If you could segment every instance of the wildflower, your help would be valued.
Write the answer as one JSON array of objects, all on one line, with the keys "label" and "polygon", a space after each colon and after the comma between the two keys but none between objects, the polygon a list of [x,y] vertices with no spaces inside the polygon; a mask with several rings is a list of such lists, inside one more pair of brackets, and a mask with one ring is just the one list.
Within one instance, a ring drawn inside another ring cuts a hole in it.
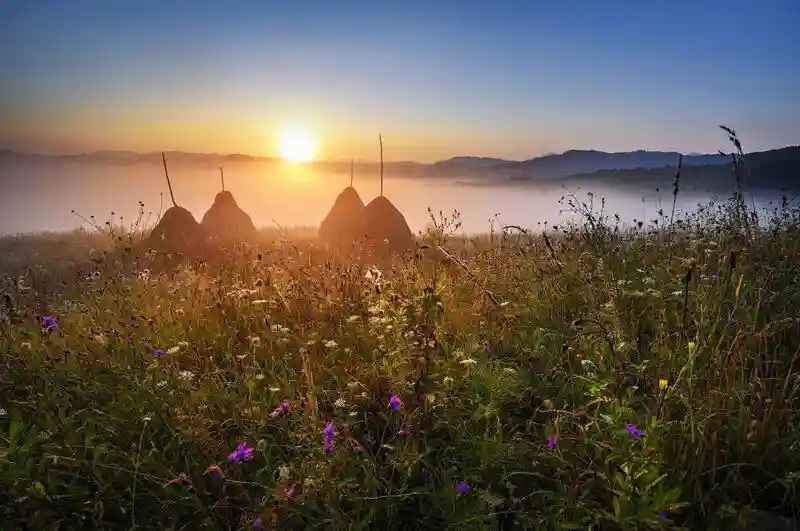
[{"label": "wildflower", "polygon": [[254,521],[252,525],[253,530],[256,531],[261,531],[263,528],[263,523],[261,517],[257,517]]},{"label": "wildflower", "polygon": [[348,317],[347,322],[352,323],[358,321],[360,317],[357,315],[352,315]]},{"label": "wildflower", "polygon": [[445,385],[452,383],[454,382],[453,378],[449,376],[445,376],[442,381]]},{"label": "wildflower", "polygon": [[668,387],[669,383],[667,379],[659,379],[658,384],[660,391],[665,392]]},{"label": "wildflower", "polygon": [[191,371],[185,370],[178,372],[178,376],[185,381],[191,381],[193,380],[195,375]]},{"label": "wildflower", "polygon": [[347,403],[345,399],[343,398],[338,398],[334,403],[334,407],[340,408],[344,408],[347,407]]},{"label": "wildflower", "polygon": [[279,407],[280,409],[284,414],[289,412],[290,410],[290,402],[287,400],[283,400],[280,405]]},{"label": "wildflower", "polygon": [[552,449],[551,450],[555,448],[559,441],[558,437],[552,434],[547,436],[548,449]]},{"label": "wildflower", "polygon": [[473,365],[477,363],[474,359],[468,358],[466,359],[462,360],[461,359],[460,364],[467,366],[465,365]]},{"label": "wildflower", "polygon": [[161,348],[156,348],[158,349],[152,349],[152,355],[156,357],[161,357],[167,354],[165,350]]},{"label": "wildflower", "polygon": [[688,350],[691,355],[697,348],[697,343],[694,341],[689,341],[687,344]]},{"label": "wildflower", "polygon": [[206,473],[208,473],[213,472],[218,479],[224,477],[224,475],[222,471],[219,466],[215,465],[210,465],[206,467]]},{"label": "wildflower", "polygon": [[332,349],[337,347],[338,345],[336,341],[332,340],[325,340],[322,345],[326,348]]},{"label": "wildflower", "polygon": [[408,430],[402,429],[397,432],[397,436],[404,437],[409,436],[410,434],[410,432]]},{"label": "wildflower", "polygon": [[356,388],[360,385],[359,382],[355,381],[351,381],[347,383],[347,387],[351,389],[355,389]]},{"label": "wildflower", "polygon": [[401,399],[396,395],[392,395],[389,401],[389,408],[390,406],[393,411],[399,411],[403,404]]},{"label": "wildflower", "polygon": [[262,299],[261,299],[257,300],[253,300],[251,304],[254,306],[261,306],[266,304],[270,301]]},{"label": "wildflower", "polygon": [[338,435],[338,432],[333,421],[330,421],[325,427],[322,431],[325,439],[323,447],[323,452],[327,453],[331,450],[332,446],[333,439]]},{"label": "wildflower", "polygon": [[3,417],[7,415],[7,410],[3,409],[5,408],[0,408],[0,417]]},{"label": "wildflower", "polygon": [[353,446],[352,451],[355,453],[361,453],[365,450],[364,449],[361,445],[357,444]]},{"label": "wildflower", "polygon": [[260,346],[261,342],[261,338],[258,336],[254,336],[250,338],[250,340],[251,346],[256,347]]},{"label": "wildflower", "polygon": [[255,449],[252,447],[248,447],[246,443],[242,443],[238,444],[236,449],[228,456],[228,461],[231,463],[240,463],[244,461],[251,461],[254,457],[253,453]]},{"label": "wildflower", "polygon": [[284,466],[279,467],[279,479],[282,481],[286,481],[288,480],[290,475],[290,471],[289,467],[284,465]]},{"label": "wildflower", "polygon": [[265,376],[264,374],[257,374],[255,377],[256,380],[260,381],[264,380]]},{"label": "wildflower", "polygon": [[280,388],[276,387],[269,387],[269,391],[272,392],[279,392],[280,390]]},{"label": "wildflower", "polygon": [[635,440],[643,436],[644,436],[644,432],[638,429],[635,425],[629,424],[627,425],[626,426],[626,430],[630,433],[632,441],[633,440]]},{"label": "wildflower", "polygon": [[142,421],[145,422],[150,422],[152,419],[152,415],[148,414],[147,414],[142,417]]},{"label": "wildflower", "polygon": [[665,512],[661,511],[657,513],[657,515],[658,517],[664,520],[669,520],[669,517]]},{"label": "wildflower", "polygon": [[294,501],[295,493],[295,485],[293,484],[288,488],[283,490],[283,493],[288,502],[292,502]]},{"label": "wildflower", "polygon": [[471,487],[466,481],[462,480],[456,484],[456,489],[458,493],[462,495],[466,495],[471,489]]},{"label": "wildflower", "polygon": [[49,333],[55,331],[59,329],[59,319],[55,316],[45,316],[43,319],[43,327],[45,331]]},{"label": "wildflower", "polygon": [[595,367],[595,365],[591,360],[585,359],[581,359],[581,364],[584,369],[588,371]]},{"label": "wildflower", "polygon": [[176,354],[180,352],[181,348],[179,345],[176,345],[167,350],[167,354],[172,355]]},{"label": "wildflower", "polygon": [[168,382],[165,380],[160,380],[156,385],[157,388],[162,389],[167,386]]}]

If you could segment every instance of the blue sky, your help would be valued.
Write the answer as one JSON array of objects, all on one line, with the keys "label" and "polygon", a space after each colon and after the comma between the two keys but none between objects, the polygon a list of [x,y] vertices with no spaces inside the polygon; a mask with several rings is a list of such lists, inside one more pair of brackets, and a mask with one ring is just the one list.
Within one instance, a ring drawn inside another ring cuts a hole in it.
[{"label": "blue sky", "polygon": [[371,158],[378,130],[384,133],[393,159],[433,160],[459,154],[522,158],[565,149],[714,151],[726,144],[716,127],[720,122],[736,126],[750,151],[800,143],[800,8],[798,0],[741,1],[536,1],[514,2],[432,1],[206,1],[0,0],[0,116],[0,146],[39,152],[107,149],[215,151],[273,154],[275,132],[288,123],[308,124],[320,136],[322,156]]}]

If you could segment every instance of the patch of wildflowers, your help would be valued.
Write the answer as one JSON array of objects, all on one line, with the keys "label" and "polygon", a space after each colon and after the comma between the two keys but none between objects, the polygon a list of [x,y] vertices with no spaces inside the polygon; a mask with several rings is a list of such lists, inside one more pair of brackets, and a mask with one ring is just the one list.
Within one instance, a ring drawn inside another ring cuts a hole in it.
[{"label": "patch of wildflowers", "polygon": [[401,399],[396,395],[392,395],[389,401],[389,408],[390,406],[393,411],[399,411],[403,404]]},{"label": "patch of wildflowers", "polygon": [[228,461],[232,463],[241,463],[245,461],[251,461],[254,457],[253,453],[255,448],[249,446],[245,443],[240,443],[234,451],[228,457]]},{"label": "patch of wildflowers", "polygon": [[627,426],[626,424],[626,430],[630,433],[632,441],[633,440],[635,440],[643,436],[644,436],[644,432],[636,427],[636,426],[632,424],[628,424]]},{"label": "patch of wildflowers", "polygon": [[43,327],[44,331],[49,333],[58,330],[60,325],[58,318],[55,316],[44,316],[43,319]]}]

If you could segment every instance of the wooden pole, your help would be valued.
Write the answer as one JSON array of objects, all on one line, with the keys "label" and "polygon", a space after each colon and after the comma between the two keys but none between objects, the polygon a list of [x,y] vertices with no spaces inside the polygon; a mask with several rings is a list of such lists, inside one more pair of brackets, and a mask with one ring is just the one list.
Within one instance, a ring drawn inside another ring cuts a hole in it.
[{"label": "wooden pole", "polygon": [[354,170],[354,159],[351,158],[351,162],[350,181],[350,186],[352,189],[353,184]]},{"label": "wooden pole", "polygon": [[165,174],[173,206],[177,206],[174,196],[173,190],[171,184],[170,178],[169,178],[167,165],[164,152],[161,151],[163,167],[164,165]]},{"label": "wooden pole", "polygon": [[384,173],[383,145],[382,140],[382,134],[379,133],[380,155],[380,196],[383,197]]},{"label": "wooden pole", "polygon": [[222,187],[222,191],[225,191],[224,175],[222,166],[219,167],[220,172],[221,182]]}]

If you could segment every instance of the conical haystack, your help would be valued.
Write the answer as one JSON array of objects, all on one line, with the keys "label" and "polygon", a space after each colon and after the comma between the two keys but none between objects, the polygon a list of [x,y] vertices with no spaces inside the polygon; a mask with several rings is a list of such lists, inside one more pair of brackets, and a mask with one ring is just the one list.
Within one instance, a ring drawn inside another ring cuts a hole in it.
[{"label": "conical haystack", "polygon": [[159,250],[171,252],[184,252],[198,250],[206,241],[207,233],[187,209],[179,206],[173,206],[166,210],[156,226],[152,230],[148,240],[149,247]]},{"label": "conical haystack", "polygon": [[413,246],[414,237],[403,215],[383,194],[384,168],[382,135],[379,135],[380,151],[380,172],[381,194],[364,208],[359,221],[359,232],[365,243],[374,245],[388,241],[389,248],[395,251],[404,251]]},{"label": "conical haystack", "polygon": [[168,174],[166,160],[162,152],[162,160],[173,206],[167,209],[147,239],[147,243],[150,248],[166,252],[180,252],[184,253],[202,251],[207,239],[206,232],[187,209],[178,206],[175,200]]},{"label": "conical haystack", "polygon": [[213,237],[237,240],[252,240],[256,234],[256,229],[250,216],[238,206],[230,191],[222,191],[216,195],[214,203],[202,218],[201,224]]},{"label": "conical haystack", "polygon": [[360,217],[364,208],[364,204],[357,192],[353,187],[353,163],[351,160],[351,169],[350,186],[344,189],[337,197],[331,209],[320,225],[319,234],[324,241],[336,245],[349,245],[359,237],[359,229]]},{"label": "conical haystack", "polygon": [[388,239],[389,247],[393,250],[402,251],[411,248],[414,240],[413,235],[402,213],[384,196],[379,196],[369,203],[362,212],[360,223],[360,233],[367,244],[379,244]]}]

